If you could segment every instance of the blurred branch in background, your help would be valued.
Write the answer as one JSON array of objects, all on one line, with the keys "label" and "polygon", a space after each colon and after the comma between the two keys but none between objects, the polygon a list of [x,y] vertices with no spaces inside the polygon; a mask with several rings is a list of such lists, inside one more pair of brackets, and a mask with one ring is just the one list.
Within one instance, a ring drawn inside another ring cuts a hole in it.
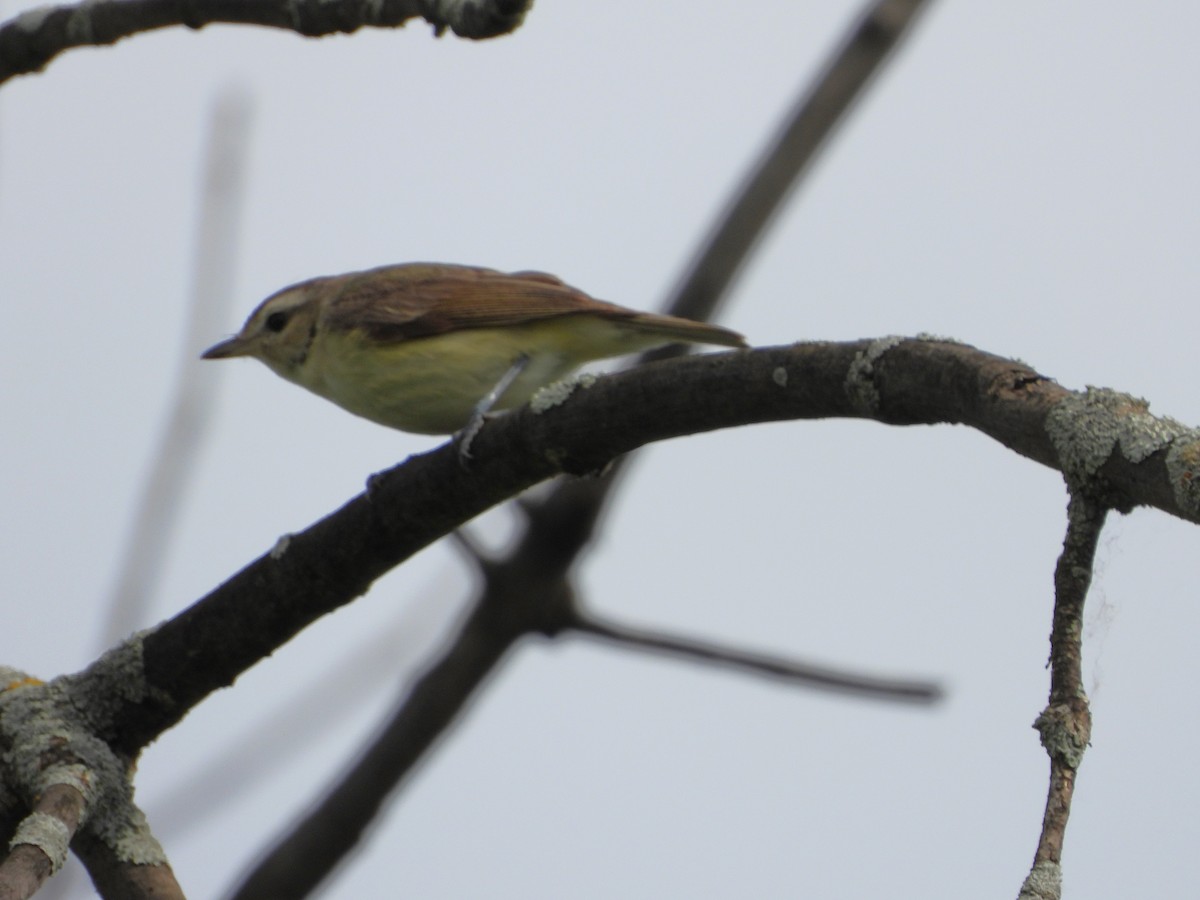
[{"label": "blurred branch in background", "polygon": [[805,172],[882,65],[913,25],[927,0],[884,0],[868,5],[811,89],[804,91],[787,122],[752,170],[703,242],[665,309],[673,315],[704,320],[711,319],[735,278],[784,201],[790,197]]},{"label": "blurred branch in background", "polygon": [[771,655],[746,651],[692,638],[681,638],[644,629],[636,629],[587,615],[577,622],[574,629],[582,634],[628,648],[690,660],[699,664],[712,664],[776,679],[795,686],[891,702],[897,701],[927,704],[941,700],[943,692],[937,684],[926,681],[875,677]]},{"label": "blurred branch in background", "polygon": [[457,618],[447,621],[444,608],[454,603],[446,597],[449,579],[444,576],[420,591],[416,604],[402,600],[399,612],[370,633],[368,638],[348,648],[332,667],[313,670],[311,679],[291,685],[290,694],[273,698],[276,705],[241,733],[228,735],[228,744],[205,759],[194,771],[180,774],[179,778],[162,792],[146,800],[148,814],[161,841],[168,845],[216,814],[255,783],[272,776],[282,762],[310,750],[321,737],[349,727],[349,720],[394,687],[398,675],[408,682],[407,673],[446,640],[446,630],[457,623]]},{"label": "blurred branch in background", "polygon": [[[321,801],[257,864],[233,895],[237,898],[308,895],[352,850],[398,784],[450,724],[515,642],[528,633],[555,634],[581,621],[570,580],[571,571],[590,539],[615,479],[611,471],[604,478],[563,482],[540,504],[524,504],[528,528],[509,557],[501,562],[476,558],[486,582],[460,634],[402,703],[397,713]],[[669,306],[670,313],[698,319],[710,318],[755,244],[816,153],[911,26],[924,0],[878,0],[869,4],[811,90],[806,90],[779,137],[771,144],[704,243]]]},{"label": "blurred branch in background", "polygon": [[170,411],[135,513],[134,523],[109,604],[110,612],[101,640],[105,648],[149,624],[146,619],[153,592],[158,582],[187,489],[214,410],[217,379],[200,377],[196,357],[212,334],[221,331],[230,311],[237,258],[252,114],[250,100],[239,88],[230,88],[218,97],[212,109],[201,190],[201,208],[196,237],[193,278],[181,354]]}]

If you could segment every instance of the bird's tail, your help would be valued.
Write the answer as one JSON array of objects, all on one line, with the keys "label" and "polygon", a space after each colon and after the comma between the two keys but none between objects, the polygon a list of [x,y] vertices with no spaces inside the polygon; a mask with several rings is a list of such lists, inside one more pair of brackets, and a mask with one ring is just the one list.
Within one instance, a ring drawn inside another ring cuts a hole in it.
[{"label": "bird's tail", "polygon": [[658,334],[671,341],[717,345],[736,348],[748,347],[746,340],[741,334],[717,325],[671,316],[646,313],[640,313],[631,318],[631,324],[635,324],[638,331],[648,334]]}]

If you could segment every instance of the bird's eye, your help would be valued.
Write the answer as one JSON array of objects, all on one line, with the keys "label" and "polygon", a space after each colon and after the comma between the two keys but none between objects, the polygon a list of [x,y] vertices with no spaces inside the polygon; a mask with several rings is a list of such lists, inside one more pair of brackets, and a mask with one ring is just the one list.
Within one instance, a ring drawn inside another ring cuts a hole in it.
[{"label": "bird's eye", "polygon": [[265,321],[265,328],[269,331],[278,333],[282,331],[288,322],[288,314],[279,310],[270,314]]}]

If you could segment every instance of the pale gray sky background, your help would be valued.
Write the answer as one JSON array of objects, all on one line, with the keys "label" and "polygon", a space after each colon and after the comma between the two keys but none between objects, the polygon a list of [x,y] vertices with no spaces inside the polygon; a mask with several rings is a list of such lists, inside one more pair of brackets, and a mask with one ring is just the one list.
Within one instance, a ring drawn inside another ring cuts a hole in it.
[{"label": "pale gray sky background", "polygon": [[[176,613],[254,557],[361,491],[366,476],[434,443],[360,421],[249,363],[210,364],[195,358],[275,288],[306,277],[419,258],[552,271],[597,296],[640,308],[658,304],[742,172],[858,10],[856,3],[540,2],[516,36],[481,44],[432,39],[426,26],[314,41],[263,29],[226,27],[145,34],[110,48],[74,51],[0,89],[0,268],[4,500],[0,545],[6,610],[0,659],[49,678],[93,659],[111,587],[178,367],[196,366],[221,383],[221,400],[147,626]],[[588,601],[614,617],[866,670],[941,678],[950,695],[933,711],[858,702],[574,641],[523,646],[389,808],[384,822],[323,896],[448,898],[1013,897],[1032,860],[1048,768],[1031,723],[1045,703],[1052,570],[1065,523],[1062,479],[964,428],[896,429],[863,422],[797,422],[672,441],[640,456],[582,579]],[[936,3],[842,130],[740,279],[724,320],[759,345],[930,331],[1023,359],[1068,386],[1109,385],[1150,398],[1157,412],[1200,424],[1195,378],[1200,220],[1198,7],[1180,0],[1137,4],[1062,2]],[[435,546],[214,697],[144,754],[137,791],[190,897],[216,897],[360,744],[469,590],[455,553]],[[1085,653],[1096,722],[1064,854],[1068,897],[1188,896],[1200,878],[1196,716],[1196,527],[1140,510],[1105,531]],[[255,112],[234,311],[198,346],[182,346],[205,130],[215,96],[233,85],[246,92]],[[177,794],[216,759],[229,796],[207,783],[182,806]],[[303,709],[299,737],[271,718],[287,704]],[[349,656],[370,687],[331,682]],[[393,628],[381,665],[362,647]],[[496,512],[480,528],[502,541],[508,517]],[[265,753],[244,783],[236,761]]]}]

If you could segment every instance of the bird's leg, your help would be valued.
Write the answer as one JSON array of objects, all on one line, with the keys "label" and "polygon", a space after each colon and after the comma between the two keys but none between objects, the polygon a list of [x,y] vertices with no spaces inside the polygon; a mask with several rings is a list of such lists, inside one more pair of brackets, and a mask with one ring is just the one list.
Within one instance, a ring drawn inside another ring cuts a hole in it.
[{"label": "bird's leg", "polygon": [[488,393],[481,398],[474,407],[466,424],[456,435],[459,446],[460,461],[465,464],[471,457],[470,446],[482,427],[487,414],[530,363],[530,355],[521,353]]}]

